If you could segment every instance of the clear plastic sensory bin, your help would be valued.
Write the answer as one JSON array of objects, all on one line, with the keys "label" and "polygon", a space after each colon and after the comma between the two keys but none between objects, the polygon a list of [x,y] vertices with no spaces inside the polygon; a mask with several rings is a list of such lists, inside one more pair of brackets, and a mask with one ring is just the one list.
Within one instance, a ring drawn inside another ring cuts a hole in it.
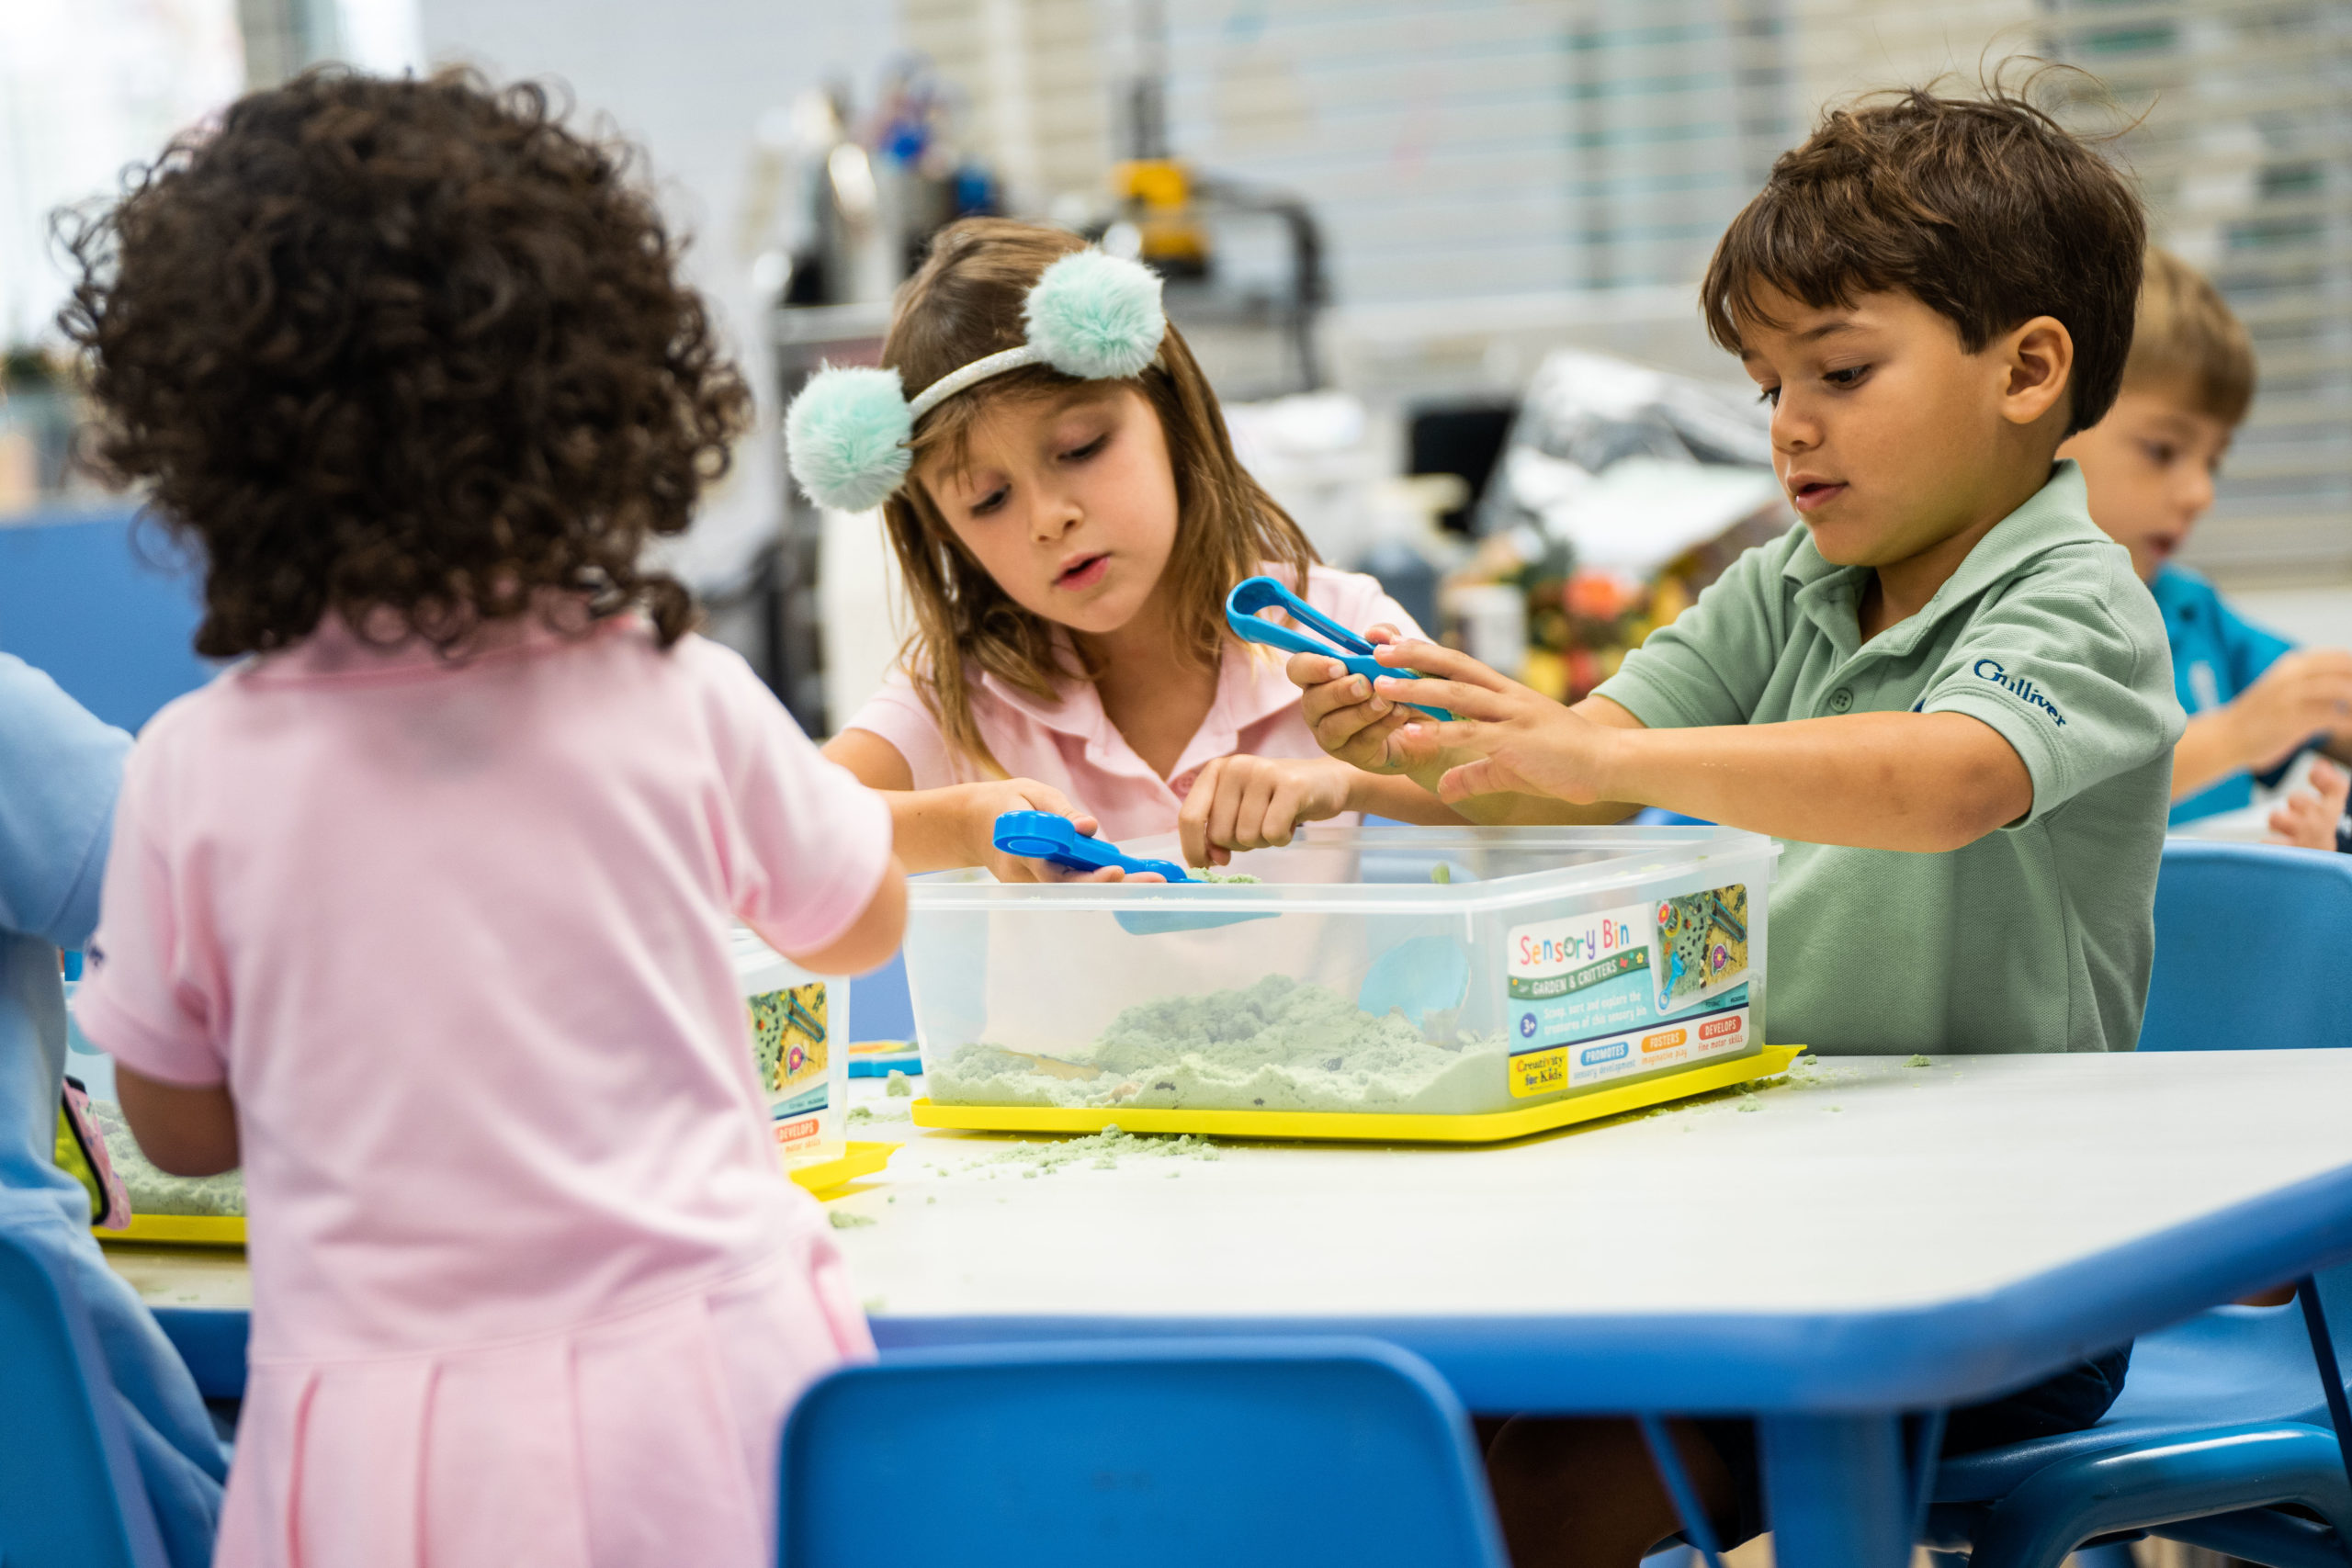
[{"label": "clear plastic sensory bin", "polygon": [[[1266,1135],[1475,1137],[1434,1130],[1446,1119],[1500,1137],[1532,1129],[1525,1112],[1558,1107],[1543,1125],[1580,1119],[1564,1104],[1639,1085],[1656,1091],[1608,1100],[1617,1110],[1721,1086],[1762,1073],[1769,885],[1779,847],[1763,835],[1712,827],[1429,829],[1309,828],[1289,846],[1240,854],[1224,870],[1256,881],[1002,885],[978,868],[915,878],[904,951],[928,1093],[916,1118],[932,1125],[1074,1129],[1114,1122],[1134,1131],[1262,1132]],[[1125,844],[1131,853],[1176,858],[1171,840]]]}]

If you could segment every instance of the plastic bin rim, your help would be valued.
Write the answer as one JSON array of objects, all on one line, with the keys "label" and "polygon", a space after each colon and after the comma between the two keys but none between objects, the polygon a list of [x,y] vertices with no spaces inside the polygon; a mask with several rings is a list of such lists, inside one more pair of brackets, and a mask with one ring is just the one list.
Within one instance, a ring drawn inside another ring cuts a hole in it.
[{"label": "plastic bin rim", "polygon": [[[1511,908],[1689,874],[1711,861],[1760,860],[1767,884],[1783,845],[1762,835],[1730,829],[1666,828],[1634,830],[1701,837],[1630,843],[1626,863],[1604,867],[1579,866],[1526,872],[1497,879],[1454,884],[1206,884],[1172,887],[1156,884],[1000,884],[977,867],[938,872],[909,878],[910,912],[1030,908],[1065,912],[1149,909],[1217,911],[1342,910],[1358,905],[1392,912]],[[1467,834],[1544,834],[1540,839],[1514,838],[1512,848],[1541,848],[1550,841],[1582,850],[1602,847],[1590,839],[1555,840],[1561,829],[1331,829],[1317,842],[1326,848],[1432,847]],[[1632,857],[1645,849],[1664,851],[1680,847],[1683,852],[1635,863]]]}]

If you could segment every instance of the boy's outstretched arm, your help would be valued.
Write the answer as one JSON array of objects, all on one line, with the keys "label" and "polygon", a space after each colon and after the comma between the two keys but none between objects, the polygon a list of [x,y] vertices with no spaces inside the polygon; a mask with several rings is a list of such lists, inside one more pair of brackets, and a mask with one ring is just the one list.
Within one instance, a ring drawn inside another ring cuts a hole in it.
[{"label": "boy's outstretched arm", "polygon": [[1383,648],[1380,658],[1435,678],[1379,681],[1377,694],[1444,707],[1458,716],[1448,724],[1411,716],[1386,734],[1385,752],[1409,769],[1447,760],[1436,791],[1449,804],[1496,793],[1544,795],[1578,805],[1605,801],[1635,801],[1774,836],[1819,843],[1925,852],[1953,851],[2030,813],[2034,799],[2030,774],[2016,750],[1990,726],[1961,713],[1872,713],[1761,725],[1651,729],[1597,723],[1453,650],[1425,642]]}]

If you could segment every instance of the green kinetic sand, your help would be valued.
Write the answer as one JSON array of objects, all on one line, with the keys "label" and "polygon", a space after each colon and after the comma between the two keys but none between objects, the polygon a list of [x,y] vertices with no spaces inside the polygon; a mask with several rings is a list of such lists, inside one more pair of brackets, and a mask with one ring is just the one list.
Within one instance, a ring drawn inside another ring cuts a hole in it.
[{"label": "green kinetic sand", "polygon": [[988,1158],[983,1164],[1029,1167],[1021,1173],[1050,1175],[1063,1167],[1081,1164],[1095,1169],[1119,1169],[1124,1158],[1186,1158],[1216,1162],[1221,1156],[1217,1148],[1209,1139],[1191,1135],[1165,1136],[1138,1135],[1127,1133],[1113,1122],[1096,1134],[1046,1144],[1022,1142]]},{"label": "green kinetic sand", "polygon": [[1463,1114],[1487,1109],[1506,1067],[1507,1047],[1502,1036],[1454,1037],[1439,1026],[1425,1033],[1397,1013],[1374,1018],[1332,990],[1272,975],[1250,987],[1148,1002],[1124,1010],[1074,1065],[1101,1070],[1092,1076],[1050,1071],[1010,1051],[985,1044],[967,1045],[935,1066],[928,1078],[933,1099],[943,1104]]}]

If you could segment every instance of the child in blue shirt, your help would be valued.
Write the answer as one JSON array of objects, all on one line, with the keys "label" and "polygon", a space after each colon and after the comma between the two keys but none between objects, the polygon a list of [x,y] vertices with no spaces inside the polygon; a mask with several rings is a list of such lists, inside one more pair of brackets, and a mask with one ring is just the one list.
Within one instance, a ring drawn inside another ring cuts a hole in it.
[{"label": "child in blue shirt", "polygon": [[[2119,399],[2104,420],[2061,448],[2084,469],[2094,522],[2128,549],[2164,615],[2179,702],[2190,717],[2175,752],[2170,819],[2175,826],[2251,805],[2256,778],[2273,784],[2296,756],[2312,746],[2340,761],[2352,761],[2352,651],[2302,649],[2238,615],[2206,580],[2170,559],[2214,499],[2213,478],[2253,396],[2256,367],[2248,334],[2210,282],[2175,256],[2152,248],[2146,259],[2133,339]],[[2269,817],[2272,833],[2287,842],[2320,849],[2336,848],[2346,799],[2346,773],[2323,761],[2312,770],[2312,789],[2296,792]]]},{"label": "child in blue shirt", "polygon": [[0,1231],[70,1281],[87,1313],[117,1395],[117,1409],[142,1476],[172,1568],[200,1568],[209,1563],[227,1462],[202,1400],[184,1363],[129,1285],[108,1267],[91,1235],[88,1195],[78,1179],[57,1165],[55,1151],[67,1034],[59,949],[80,947],[95,927],[115,804],[130,738],[89,715],[44,675],[10,655],[0,656]]}]

